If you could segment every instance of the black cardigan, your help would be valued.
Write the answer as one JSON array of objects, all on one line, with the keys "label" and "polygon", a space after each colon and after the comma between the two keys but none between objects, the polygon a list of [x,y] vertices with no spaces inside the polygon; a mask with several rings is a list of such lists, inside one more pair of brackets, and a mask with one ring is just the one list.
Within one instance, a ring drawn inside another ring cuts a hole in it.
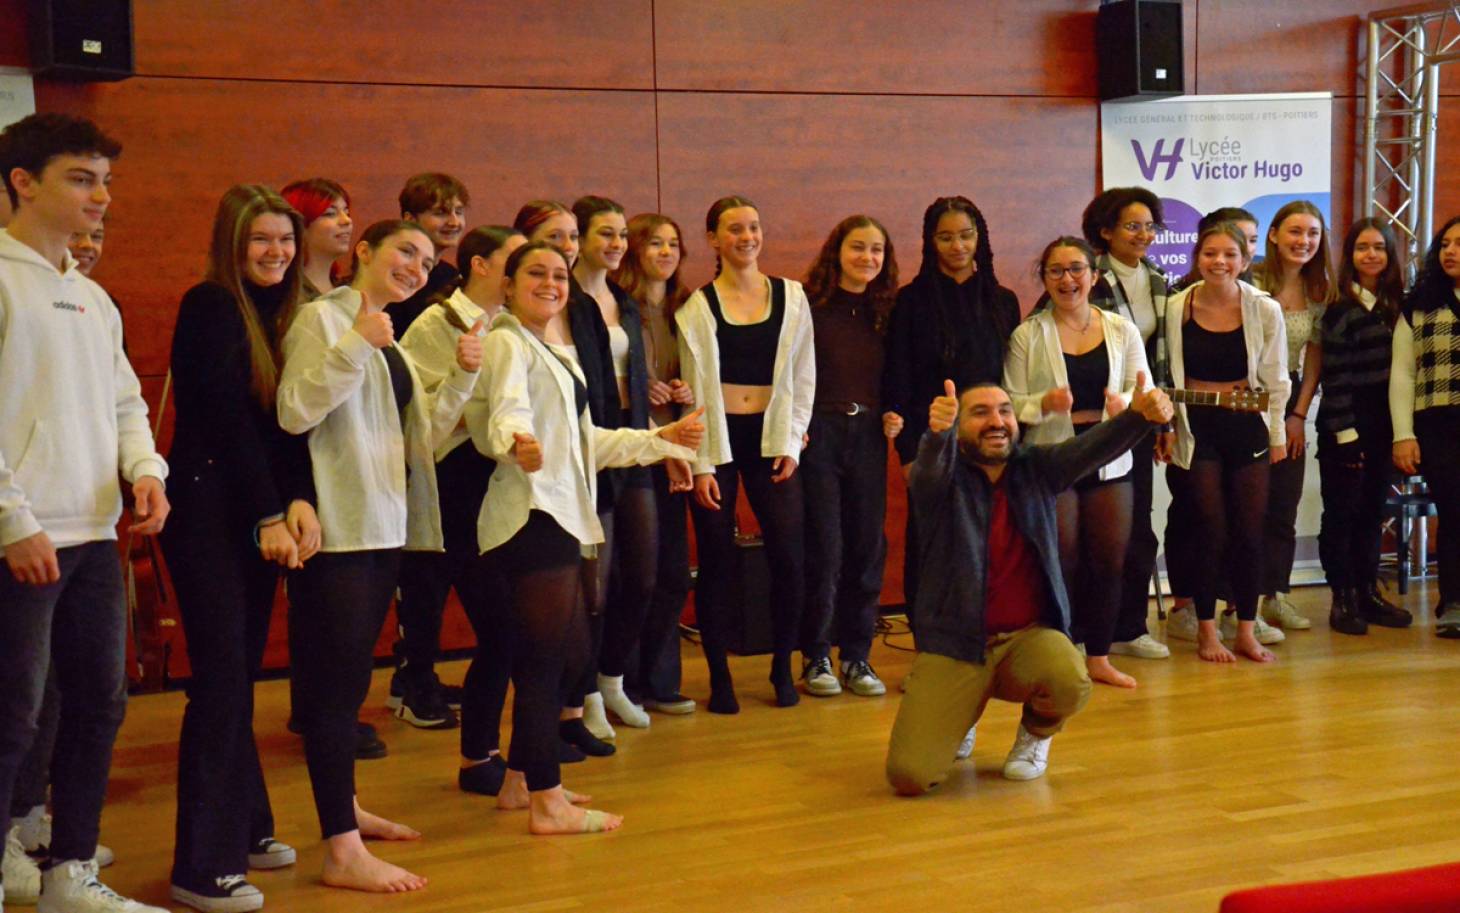
[{"label": "black cardigan", "polygon": [[959,389],[977,380],[1001,383],[1008,340],[1021,317],[1016,294],[1001,285],[994,288],[992,313],[980,313],[969,306],[977,275],[960,285],[939,272],[936,276],[920,275],[899,291],[890,322],[882,389],[884,410],[898,413],[904,420],[904,428],[894,443],[904,467],[910,465],[917,457],[919,443],[927,425],[928,409],[933,399],[943,394],[944,379],[952,379]]},{"label": "black cardigan", "polygon": [[[230,499],[230,516],[256,522],[286,512],[289,503],[297,499],[315,502],[306,437],[286,434],[279,426],[274,408],[262,406],[249,385],[253,374],[243,317],[227,288],[208,280],[187,291],[181,303],[172,342],[171,362],[176,410],[174,441],[168,459],[173,480],[185,480],[202,473],[210,464],[220,468]],[[245,285],[269,334],[279,305],[278,291]]]},{"label": "black cardigan", "polygon": [[[607,429],[619,428],[622,424],[617,380],[612,359],[607,326],[597,302],[581,288],[575,279],[571,279],[569,301],[567,307],[569,328],[585,381],[590,416],[595,426]],[[597,512],[604,514],[611,510],[616,501],[616,477],[612,470],[601,470],[598,475]]]}]

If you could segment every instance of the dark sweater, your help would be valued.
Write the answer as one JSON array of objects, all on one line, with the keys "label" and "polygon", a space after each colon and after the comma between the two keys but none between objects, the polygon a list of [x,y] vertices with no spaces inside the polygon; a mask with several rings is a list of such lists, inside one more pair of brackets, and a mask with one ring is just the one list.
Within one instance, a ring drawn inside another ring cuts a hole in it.
[{"label": "dark sweater", "polygon": [[815,402],[820,405],[856,403],[876,407],[880,405],[885,353],[883,336],[876,330],[875,306],[867,293],[854,293],[838,288],[825,303],[811,307],[817,373]]},{"label": "dark sweater", "polygon": [[1358,448],[1357,439],[1339,444],[1336,437],[1340,432],[1353,431],[1369,436],[1391,435],[1388,396],[1393,331],[1378,309],[1368,311],[1353,295],[1346,295],[1326,310],[1322,323],[1322,347],[1323,351],[1322,392],[1317,419],[1319,455],[1323,457],[1345,456]]},{"label": "dark sweater", "polygon": [[940,273],[919,275],[899,292],[889,327],[882,393],[884,410],[898,413],[904,420],[904,429],[894,443],[905,467],[916,458],[932,400],[943,393],[943,380],[952,378],[959,390],[976,381],[1001,382],[1007,342],[1021,316],[1017,298],[1011,290],[997,285],[993,290],[991,308],[980,302],[977,293],[980,287],[978,274],[961,284]]},{"label": "dark sweater", "polygon": [[[294,499],[314,500],[306,437],[286,434],[279,426],[273,407],[260,404],[251,387],[252,369],[244,320],[227,288],[207,280],[188,291],[181,302],[172,343],[171,362],[176,410],[174,441],[168,458],[174,479],[187,479],[203,473],[208,466],[217,466],[227,486],[235,518],[253,523],[284,512]],[[266,333],[272,333],[280,302],[280,288],[263,289],[246,282],[244,287],[254,303]]]},{"label": "dark sweater", "polygon": [[[985,606],[988,576],[988,548],[994,488],[983,471],[961,454],[955,427],[940,434],[924,433],[909,481],[909,499],[919,533],[919,582],[915,603],[917,649],[968,662],[983,663],[986,643]],[[1055,503],[1056,494],[1132,447],[1152,426],[1139,414],[1129,410],[1083,434],[1056,445],[1018,446],[1000,478],[1014,526],[1037,555],[1044,598],[1043,626],[1070,634],[1070,610],[1060,564]]]}]

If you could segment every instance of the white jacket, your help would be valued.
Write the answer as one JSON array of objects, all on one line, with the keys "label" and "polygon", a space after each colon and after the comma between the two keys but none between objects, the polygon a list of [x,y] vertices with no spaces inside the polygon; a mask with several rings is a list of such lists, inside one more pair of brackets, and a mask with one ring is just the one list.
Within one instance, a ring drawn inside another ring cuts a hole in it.
[{"label": "white jacket", "polygon": [[[526,523],[533,508],[548,513],[592,555],[604,538],[596,507],[597,470],[609,467],[652,464],[669,457],[693,461],[695,452],[662,439],[655,431],[624,428],[605,430],[593,425],[587,409],[578,411],[573,380],[584,381],[576,362],[562,360],[510,313],[498,314],[484,344],[483,377],[466,408],[466,420],[475,447],[497,463],[478,517],[478,545],[482,553],[509,541]],[[541,446],[543,466],[530,474],[519,467],[512,452],[518,433],[532,435]]]},{"label": "white jacket", "polygon": [[426,392],[408,354],[401,353],[410,372],[413,390],[403,429],[384,355],[352,328],[362,300],[357,290],[341,286],[300,308],[283,341],[284,365],[276,397],[280,426],[292,434],[309,433],[309,446],[323,536],[322,552],[340,552],[395,548],[441,551],[442,542],[433,450],[455,428],[477,376],[454,367],[433,395]]},{"label": "white jacket", "polygon": [[120,315],[105,290],[79,272],[68,254],[60,271],[33,249],[0,230],[0,548],[44,531],[57,548],[114,538],[123,503],[117,473],[131,483],[146,475],[165,480],[168,466],[155,448],[138,379],[123,351]]},{"label": "white jacket", "polygon": [[[1285,411],[1291,388],[1287,358],[1286,328],[1281,306],[1275,299],[1249,283],[1240,281],[1242,324],[1248,367],[1246,380],[1251,389],[1269,392],[1269,405],[1264,417],[1268,430],[1270,447],[1285,447]],[[1186,380],[1182,339],[1184,312],[1189,296],[1205,283],[1200,280],[1168,299],[1165,326],[1172,378],[1175,388],[1182,389]],[[1195,442],[1187,417],[1187,405],[1178,403],[1175,407],[1176,440],[1171,461],[1183,469],[1190,468]]]},{"label": "white jacket", "polygon": [[[1041,400],[1050,389],[1068,386],[1069,382],[1053,307],[1032,315],[1018,326],[1011,337],[1004,367],[1003,384],[1013,403],[1017,420],[1027,427],[1024,440],[1036,444],[1056,444],[1074,436],[1074,427],[1069,413],[1044,413]],[[1139,373],[1145,374],[1149,388],[1150,374],[1140,330],[1130,319],[1113,312],[1101,311],[1096,318],[1100,320],[1109,366],[1106,389],[1120,393],[1128,405]],[[1129,472],[1133,464],[1131,453],[1127,452],[1099,469],[1099,479],[1117,478]],[[1109,417],[1102,403],[1102,420]]]},{"label": "white jacket", "polygon": [[[814,401],[816,374],[812,323],[808,301],[801,283],[786,278],[785,310],[773,367],[772,394],[765,413],[761,450],[763,457],[789,456],[799,462],[803,438],[811,418]],[[716,321],[702,290],[696,290],[676,312],[682,377],[694,392],[696,407],[704,406],[706,433],[693,468],[695,475],[713,473],[715,467],[732,461],[721,383]]]},{"label": "white jacket", "polygon": [[[469,298],[459,287],[442,306],[429,306],[413,321],[400,341],[400,346],[411,358],[412,364],[428,394],[435,394],[441,384],[454,372],[463,373],[456,362],[456,346],[463,333],[449,318],[447,308],[454,312],[468,328],[485,316],[485,311]],[[464,418],[457,422],[447,437],[435,449],[435,459],[439,462],[458,446],[470,439]]]}]

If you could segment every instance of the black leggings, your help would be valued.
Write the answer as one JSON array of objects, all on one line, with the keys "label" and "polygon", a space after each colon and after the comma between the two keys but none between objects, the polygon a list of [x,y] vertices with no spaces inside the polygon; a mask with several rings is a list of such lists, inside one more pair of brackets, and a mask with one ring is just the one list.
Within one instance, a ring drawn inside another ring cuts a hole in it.
[{"label": "black leggings", "polygon": [[592,584],[582,595],[585,602],[587,647],[587,658],[575,675],[564,680],[563,703],[565,707],[579,709],[584,706],[586,695],[597,692],[598,658],[602,651],[605,632],[605,611],[609,592],[611,572],[616,552],[616,513],[610,509],[598,514],[604,540],[597,547],[596,558],[584,565],[584,570]]},{"label": "black leggings", "polygon": [[495,563],[479,555],[464,575],[457,577],[457,590],[476,637],[477,646],[463,683],[460,739],[462,757],[476,761],[484,760],[500,747],[500,726],[510,677],[513,652],[507,612],[510,586]]},{"label": "black leggings", "polygon": [[614,508],[615,546],[610,569],[608,594],[605,601],[603,642],[599,657],[599,670],[606,676],[623,676],[627,670],[627,663],[638,641],[654,593],[659,545],[657,505],[649,467],[632,467],[624,471]]},{"label": "black leggings", "polygon": [[764,414],[726,416],[733,461],[716,467],[715,477],[721,496],[719,510],[709,510],[691,501],[699,561],[699,574],[696,585],[696,613],[713,689],[730,684],[726,649],[727,627],[739,590],[736,554],[736,501],[742,481],[752,510],[762,530],[770,573],[770,607],[774,617],[775,661],[772,673],[789,675],[789,658],[797,645],[804,594],[804,499],[800,472],[781,482],[772,482],[774,460],[760,455]]},{"label": "black leggings", "polygon": [[1190,578],[1198,620],[1214,620],[1219,575],[1225,560],[1231,600],[1240,621],[1255,621],[1262,572],[1264,520],[1268,501],[1269,465],[1266,427],[1259,415],[1220,411],[1209,407],[1191,407],[1192,431],[1198,443],[1189,469],[1184,470],[1174,464],[1167,468],[1167,480],[1173,496],[1171,511],[1189,517],[1189,553],[1178,558]]},{"label": "black leggings", "polygon": [[1077,637],[1085,643],[1087,655],[1098,658],[1109,654],[1122,588],[1122,575],[1130,537],[1133,487],[1127,476],[1093,485],[1083,485],[1060,493],[1056,500],[1060,557]]},{"label": "black leggings", "polygon": [[579,542],[544,511],[532,510],[526,524],[508,542],[487,552],[482,559],[491,562],[511,589],[506,612],[512,643],[512,679],[515,690],[508,768],[524,773],[530,791],[548,790],[560,785],[558,719],[562,704],[560,697],[565,680],[575,680],[588,661],[588,632],[582,596],[582,562]]},{"label": "black leggings", "polygon": [[1443,406],[1416,411],[1414,418],[1414,426],[1421,452],[1421,470],[1437,509],[1438,527],[1437,541],[1440,606],[1460,601],[1460,406]]},{"label": "black leggings", "polygon": [[678,632],[680,619],[689,591],[687,508],[688,495],[684,492],[670,492],[667,473],[661,464],[651,467],[657,515],[658,546],[655,586],[640,636],[637,667],[630,668],[626,685],[651,698],[667,701],[678,693],[681,683],[681,664]]},{"label": "black leggings", "polygon": [[368,693],[373,669],[373,651],[398,581],[401,549],[318,554],[288,577],[289,615],[292,674],[297,684],[295,715],[303,729],[306,759],[323,837],[327,839],[356,829],[354,768],[358,713]]}]

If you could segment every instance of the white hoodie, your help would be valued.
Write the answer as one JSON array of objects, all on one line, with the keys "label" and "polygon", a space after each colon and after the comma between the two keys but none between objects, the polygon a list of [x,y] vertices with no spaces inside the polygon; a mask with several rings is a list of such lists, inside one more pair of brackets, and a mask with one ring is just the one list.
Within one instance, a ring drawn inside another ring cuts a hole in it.
[{"label": "white hoodie", "polygon": [[116,537],[115,527],[123,507],[118,472],[130,483],[145,475],[165,479],[168,469],[152,438],[138,380],[123,351],[120,315],[104,289],[80,273],[69,253],[61,272],[36,251],[0,229],[0,548],[44,531],[57,549]]}]

